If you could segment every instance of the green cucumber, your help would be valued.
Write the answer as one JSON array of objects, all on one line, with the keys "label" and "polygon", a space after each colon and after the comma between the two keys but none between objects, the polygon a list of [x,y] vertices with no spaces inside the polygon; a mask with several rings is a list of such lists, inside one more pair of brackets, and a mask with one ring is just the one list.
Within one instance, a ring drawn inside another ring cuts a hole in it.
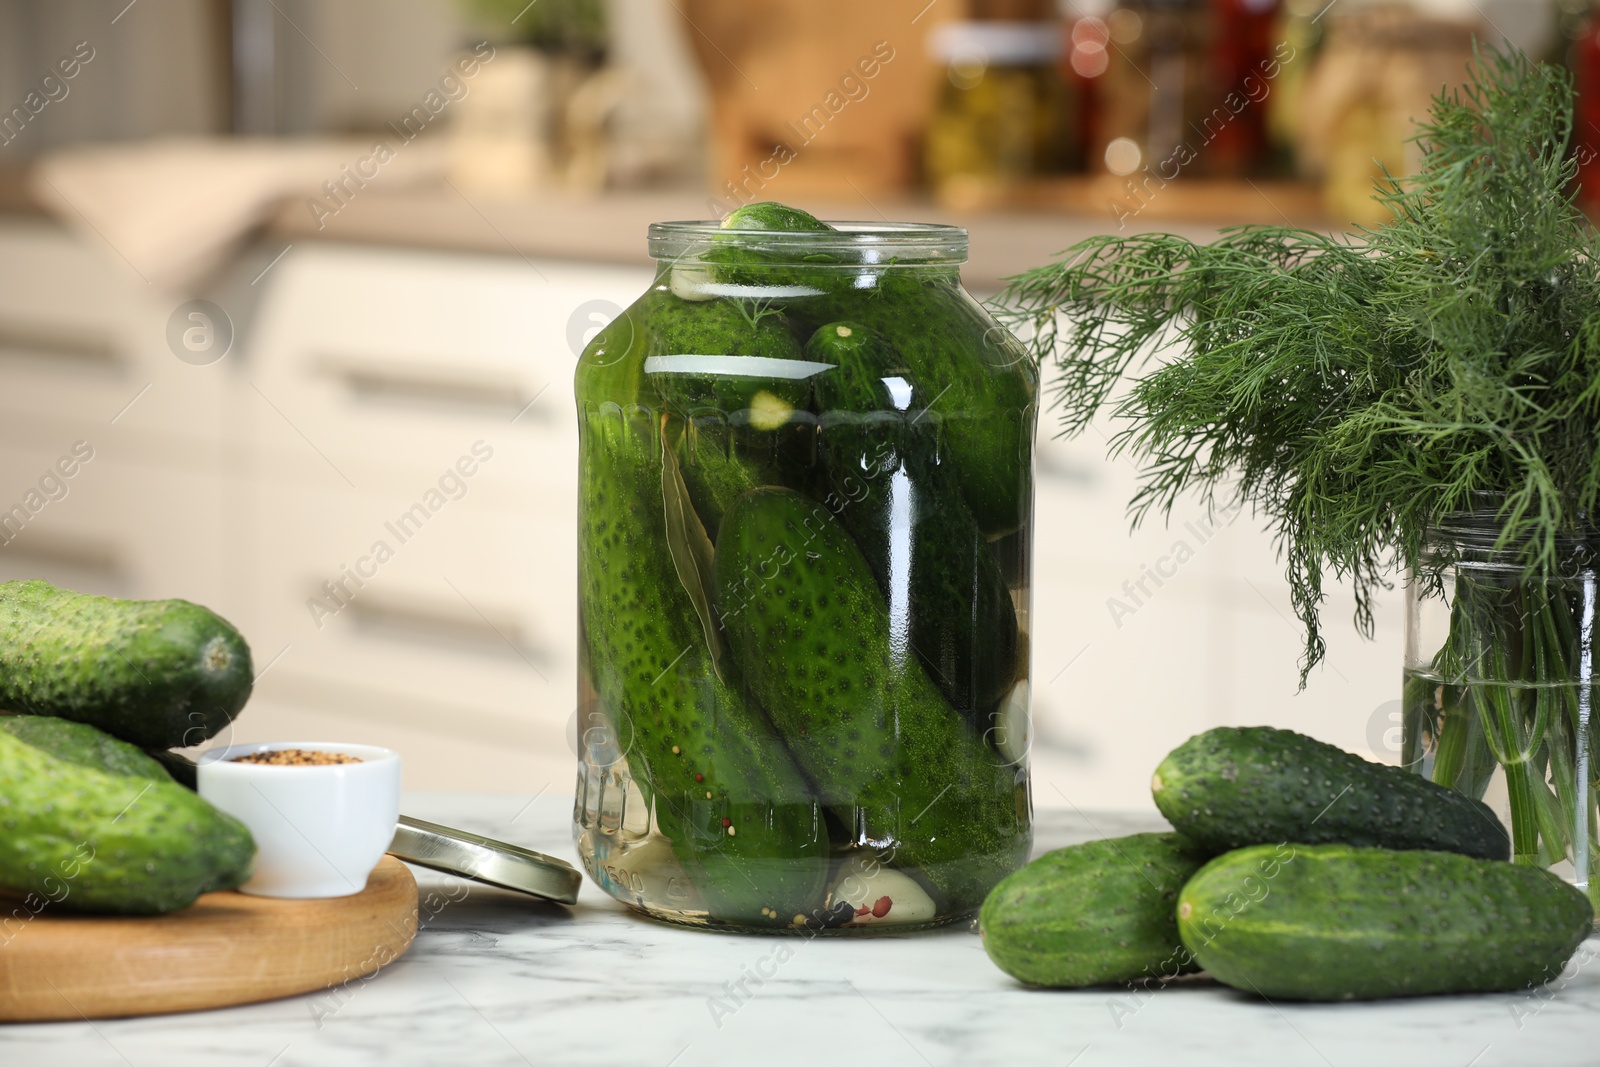
[{"label": "green cucumber", "polygon": [[994,884],[1025,861],[1030,842],[1025,769],[1004,762],[950,706],[897,633],[870,570],[846,532],[824,506],[787,489],[766,486],[743,495],[724,518],[714,553],[717,600],[731,653],[748,687],[840,823],[850,829],[853,844],[890,853],[889,863],[919,877],[933,889],[946,916],[974,911]]},{"label": "green cucumber", "polygon": [[1191,843],[1174,833],[1144,833],[1067,847],[1043,855],[994,886],[980,913],[980,934],[989,957],[1003,971],[1024,982],[1040,986],[1073,988],[1114,982],[1153,981],[1196,969],[1179,936],[1175,910],[1180,888],[1207,860]]},{"label": "green cucumber", "polygon": [[114,775],[166,782],[173,780],[160,761],[135,746],[119,740],[89,725],[52,717],[19,715],[0,717],[0,730],[59,759]]},{"label": "green cucumber", "polygon": [[0,582],[0,708],[15,712],[52,716],[86,723],[143,748],[157,749],[194,746],[215,735],[236,716],[249,697],[253,679],[249,647],[234,627],[209,610],[183,600],[139,601],[88,595],[57,588],[44,581]]},{"label": "green cucumber", "polygon": [[828,469],[840,504],[836,513],[864,556],[885,599],[894,604],[903,598],[913,647],[951,705],[983,732],[990,728],[988,716],[1015,680],[1018,660],[1018,629],[1013,601],[998,563],[945,467],[939,464],[936,421],[922,418],[938,390],[924,388],[889,339],[858,323],[839,322],[820,327],[806,344],[806,356],[834,368],[815,376],[814,390],[819,417],[818,449]]},{"label": "green cucumber", "polygon": [[[678,572],[667,540],[660,416],[649,407],[580,401],[580,591],[582,672],[597,694],[634,780],[655,812],[656,823],[717,917],[754,925],[790,926],[796,914],[813,915],[824,903],[829,847],[813,791],[763,716],[717,669],[700,613]],[[609,347],[634,342],[603,331],[579,363],[578,396],[649,397],[642,384],[642,359],[619,360]]]},{"label": "green cucumber", "polygon": [[[697,258],[680,260],[672,266],[672,290],[684,299],[705,299],[717,294],[758,300],[765,307],[785,307],[796,298],[810,298],[851,282],[831,254],[810,251],[801,259],[795,248],[795,235],[833,233],[835,228],[806,212],[777,202],[747,204],[724,215],[719,227],[731,233],[715,235]],[[769,231],[773,238],[756,237]]]},{"label": "green cucumber", "polygon": [[1374,763],[1297,732],[1267,727],[1222,727],[1197,735],[1170,753],[1157,769],[1151,786],[1157,808],[1179,832],[1214,854],[1249,845],[1285,842],[1305,844],[1339,843],[1401,850],[1418,849],[1452,852],[1500,861],[1509,857],[1509,836],[1489,806],[1400,768]]},{"label": "green cucumber", "polygon": [[1182,888],[1176,913],[1183,942],[1210,976],[1236,988],[1272,999],[1339,1000],[1525,989],[1555,978],[1591,929],[1594,915],[1584,894],[1544,869],[1439,852],[1388,850],[1337,845],[1261,845],[1231,852],[1208,863]]},{"label": "green cucumber", "polygon": [[87,751],[80,749],[74,761],[60,758],[0,730],[0,887],[61,911],[156,915],[185,907],[206,891],[235,888],[248,877],[256,848],[245,826],[174,782],[131,773],[114,757],[121,770],[100,770],[86,764]]},{"label": "green cucumber", "polygon": [[688,418],[707,412],[732,424],[770,431],[784,424],[796,409],[804,409],[809,393],[801,346],[794,338],[783,314],[750,300],[718,298],[701,302],[687,301],[659,292],[651,294],[641,317],[646,340],[645,369],[650,386],[663,402]]},{"label": "green cucumber", "polygon": [[721,299],[695,304],[660,292],[651,296],[643,314],[645,388],[672,417],[669,435],[679,456],[681,471],[698,514],[714,536],[722,512],[740,492],[759,484],[786,484],[801,488],[811,476],[815,418],[809,413],[811,365],[782,315],[746,301]]},{"label": "green cucumber", "polygon": [[803,210],[776,202],[757,202],[734,209],[723,217],[720,224],[723,229],[758,231],[803,232],[828,231],[835,228]]},{"label": "green cucumber", "polygon": [[942,462],[948,464],[970,510],[987,537],[999,538],[1026,526],[1032,507],[1032,453],[1039,374],[1018,341],[995,323],[961,287],[954,273],[928,278],[926,264],[911,264],[905,269],[884,267],[874,288],[838,289],[821,297],[790,301],[786,312],[800,327],[814,330],[839,319],[859,322],[892,339],[916,378],[937,391],[926,418],[940,427]]}]

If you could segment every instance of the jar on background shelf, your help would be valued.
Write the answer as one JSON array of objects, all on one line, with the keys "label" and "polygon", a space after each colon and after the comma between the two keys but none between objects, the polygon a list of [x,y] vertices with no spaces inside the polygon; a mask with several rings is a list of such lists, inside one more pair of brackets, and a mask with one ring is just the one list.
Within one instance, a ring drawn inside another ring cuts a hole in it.
[{"label": "jar on background shelf", "polygon": [[794,932],[929,927],[973,914],[992,885],[1027,860],[1032,834],[1027,752],[1029,596],[1036,371],[1023,349],[960,285],[967,234],[949,226],[850,223],[803,232],[727,229],[708,222],[652,225],[648,243],[659,268],[651,288],[597,336],[580,358],[575,381],[580,431],[580,744],[574,835],[585,870],[609,894],[652,917],[695,926]]},{"label": "jar on background shelf", "polygon": [[1366,3],[1335,9],[1327,15],[1327,37],[1310,74],[1303,98],[1300,155],[1302,169],[1321,180],[1326,211],[1334,224],[1378,225],[1389,217],[1387,206],[1373,197],[1373,187],[1385,170],[1397,178],[1416,173],[1421,164],[1421,148],[1413,139],[1416,121],[1426,118],[1436,92],[1464,85],[1473,50],[1474,22],[1424,15],[1406,7]]},{"label": "jar on background shelf", "polygon": [[[1107,61],[1103,73],[1094,76],[1096,111],[1089,151],[1090,170],[1125,177],[1148,170],[1170,180],[1185,167],[1168,163],[1179,158],[1201,116],[1201,103],[1210,97],[1209,49],[1212,38],[1212,20],[1207,9],[1191,0],[1123,0],[1103,16]],[[1086,39],[1099,30],[1090,22],[1084,32]]]},{"label": "jar on background shelf", "polygon": [[1597,801],[1600,747],[1594,725],[1597,588],[1600,572],[1600,532],[1559,539],[1555,569],[1530,578],[1524,571],[1519,545],[1498,545],[1501,529],[1495,505],[1480,510],[1449,515],[1435,527],[1425,548],[1426,571],[1438,570],[1442,580],[1436,587],[1415,579],[1408,585],[1402,713],[1402,764],[1434,781],[1491,804],[1511,833],[1513,861],[1551,868],[1600,901]]},{"label": "jar on background shelf", "polygon": [[981,200],[999,190],[1039,176],[1062,173],[1081,164],[1081,140],[1077,132],[1078,108],[1056,67],[1062,44],[1058,26],[1052,22],[968,21],[942,24],[929,35],[928,51],[946,71],[938,92],[938,102],[926,132],[925,167],[930,184],[943,198],[959,202]]}]

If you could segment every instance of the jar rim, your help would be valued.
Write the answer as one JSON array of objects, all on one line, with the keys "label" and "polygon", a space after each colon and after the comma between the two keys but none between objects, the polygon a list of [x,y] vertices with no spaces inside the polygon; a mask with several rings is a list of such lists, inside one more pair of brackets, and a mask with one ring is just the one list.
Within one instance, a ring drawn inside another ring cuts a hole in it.
[{"label": "jar rim", "polygon": [[794,231],[724,227],[718,220],[684,220],[652,223],[648,230],[649,255],[657,261],[699,257],[718,243],[761,252],[779,262],[789,257],[808,266],[828,266],[813,257],[824,254],[834,257],[836,266],[903,266],[958,265],[967,262],[968,231],[951,224],[844,220],[830,222],[831,230]]},{"label": "jar rim", "polygon": [[[1472,507],[1442,513],[1424,530],[1423,559],[1435,565],[1448,565],[1509,573],[1522,573],[1525,565],[1524,552],[1531,542],[1525,537],[1502,542],[1505,528],[1500,515],[1505,502],[1505,493],[1482,492],[1472,494]],[[1580,527],[1555,535],[1552,546],[1560,557],[1559,574],[1593,567],[1600,544],[1600,529],[1584,521]]]}]

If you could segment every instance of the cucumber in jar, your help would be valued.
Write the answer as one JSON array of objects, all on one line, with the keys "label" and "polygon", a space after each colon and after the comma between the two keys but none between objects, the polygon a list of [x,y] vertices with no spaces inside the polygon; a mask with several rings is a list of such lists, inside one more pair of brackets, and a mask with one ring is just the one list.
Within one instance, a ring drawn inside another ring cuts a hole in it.
[{"label": "cucumber in jar", "polygon": [[869,326],[890,339],[918,379],[936,387],[938,394],[928,417],[940,427],[940,449],[974,518],[989,539],[1001,538],[1027,525],[1032,501],[1031,451],[1037,401],[1037,370],[1021,345],[961,289],[955,268],[918,263],[852,275],[849,287],[837,287],[818,297],[790,301],[785,311],[803,329],[815,330],[834,321],[847,320]]},{"label": "cucumber in jar", "polygon": [[922,879],[933,890],[946,917],[977,909],[991,887],[1025,860],[1031,843],[1024,771],[1002,760],[952,708],[901,639],[866,562],[847,533],[823,504],[790,490],[765,486],[742,496],[723,520],[715,555],[717,601],[733,658],[749,691],[758,700],[837,820],[851,831],[849,844],[888,855],[887,862]]},{"label": "cucumber in jar", "polygon": [[660,416],[643,380],[643,361],[618,351],[643,343],[653,302],[647,299],[599,335],[581,358],[576,379],[580,405],[580,612],[586,673],[610,721],[612,734],[663,835],[717,918],[752,925],[789,926],[800,915],[815,915],[822,906],[830,850],[814,792],[765,718],[728,679],[720,676],[702,614],[677,570],[667,531]]},{"label": "cucumber in jar", "polygon": [[832,480],[839,518],[859,548],[887,602],[904,604],[911,644],[949,703],[981,731],[989,731],[989,714],[1014,683],[1018,659],[1018,626],[1012,598],[998,563],[946,467],[938,462],[937,428],[923,415],[938,391],[924,386],[889,339],[857,322],[837,322],[820,327],[806,344],[807,355],[833,368],[815,377],[819,451]]},{"label": "cucumber in jar", "polygon": [[677,450],[683,476],[699,516],[713,537],[723,511],[739,494],[759,484],[785,484],[804,489],[812,478],[814,418],[810,410],[810,377],[818,367],[807,360],[786,316],[757,301],[721,298],[704,302],[685,301],[659,291],[647,301],[641,316],[646,387],[672,417],[669,435]]}]

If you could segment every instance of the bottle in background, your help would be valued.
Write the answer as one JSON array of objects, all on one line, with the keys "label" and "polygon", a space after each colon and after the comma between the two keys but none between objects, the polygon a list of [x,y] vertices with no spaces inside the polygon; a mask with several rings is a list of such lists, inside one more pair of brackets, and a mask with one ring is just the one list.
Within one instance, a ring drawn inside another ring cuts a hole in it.
[{"label": "bottle in background", "polygon": [[1258,173],[1264,170],[1268,155],[1268,101],[1275,87],[1267,72],[1276,52],[1279,0],[1210,0],[1213,28],[1211,56],[1212,96],[1227,114],[1206,149],[1207,174],[1232,177]]}]

